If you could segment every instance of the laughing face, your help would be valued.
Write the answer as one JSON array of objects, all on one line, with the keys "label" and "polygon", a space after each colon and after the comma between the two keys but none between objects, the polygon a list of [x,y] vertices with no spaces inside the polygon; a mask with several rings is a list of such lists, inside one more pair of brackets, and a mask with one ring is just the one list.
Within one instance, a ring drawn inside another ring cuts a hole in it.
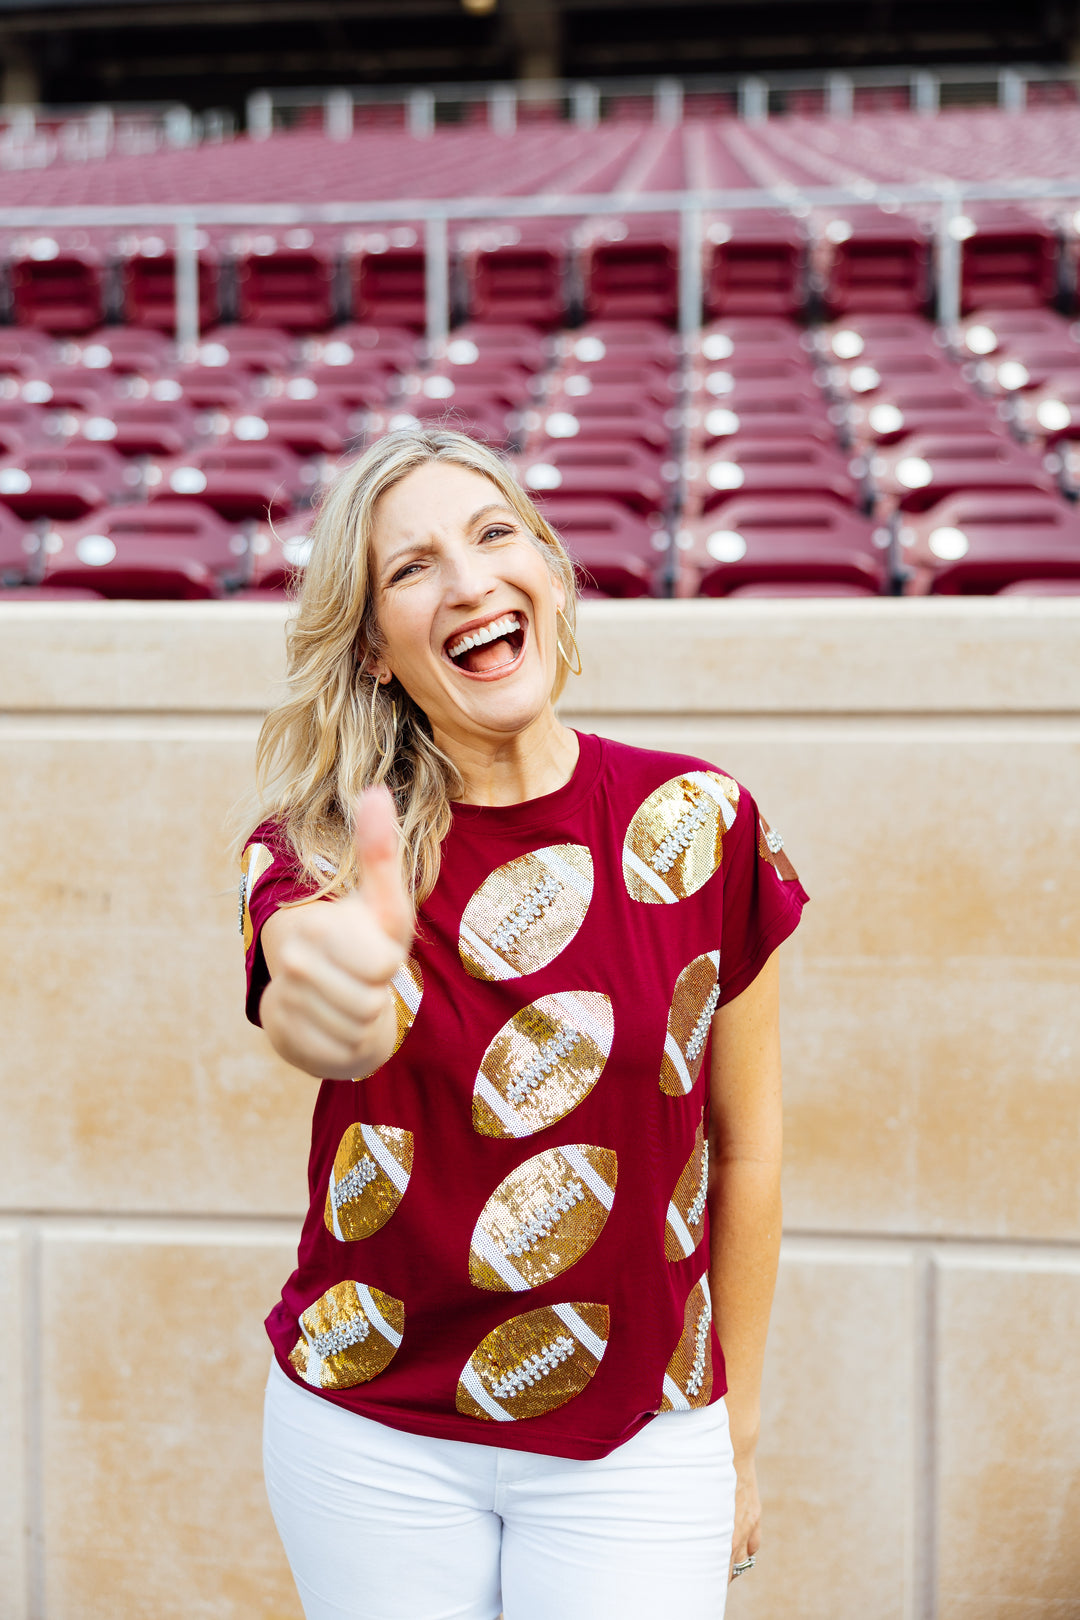
[{"label": "laughing face", "polygon": [[566,606],[562,585],[552,576],[539,543],[489,478],[456,464],[432,461],[413,470],[378,500],[371,542],[371,578],[383,649],[373,672],[381,679],[395,678],[430,720],[436,741],[453,752],[455,744],[501,743],[551,719],[551,694],[558,666],[556,611]]}]

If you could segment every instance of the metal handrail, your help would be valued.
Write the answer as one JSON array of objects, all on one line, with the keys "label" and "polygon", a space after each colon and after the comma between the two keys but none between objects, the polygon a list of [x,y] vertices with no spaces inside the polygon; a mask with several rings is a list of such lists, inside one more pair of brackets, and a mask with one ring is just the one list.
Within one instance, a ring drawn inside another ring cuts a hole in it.
[{"label": "metal handrail", "polygon": [[309,224],[339,225],[404,221],[423,224],[426,265],[427,336],[434,343],[446,337],[450,318],[449,225],[451,221],[672,214],[679,217],[679,327],[685,336],[699,329],[701,315],[701,263],[706,215],[728,212],[777,211],[802,222],[816,210],[844,208],[859,209],[887,204],[892,209],[923,207],[934,210],[937,251],[937,319],[948,329],[959,319],[961,256],[955,224],[967,204],[982,202],[1047,202],[1080,199],[1080,177],[1069,181],[1032,180],[1007,182],[799,187],[785,183],[774,188],[498,197],[406,198],[313,204],[88,205],[38,208],[26,206],[4,209],[4,230],[152,225],[173,230],[176,256],[176,338],[183,351],[190,352],[198,342],[198,230],[213,225],[286,226]]}]

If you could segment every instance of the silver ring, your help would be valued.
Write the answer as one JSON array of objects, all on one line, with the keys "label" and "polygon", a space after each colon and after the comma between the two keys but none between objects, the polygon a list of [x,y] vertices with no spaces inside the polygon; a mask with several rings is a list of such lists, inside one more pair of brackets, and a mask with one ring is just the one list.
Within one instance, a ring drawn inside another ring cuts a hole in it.
[{"label": "silver ring", "polygon": [[732,1572],[733,1576],[738,1576],[753,1568],[756,1562],[756,1555],[749,1555],[745,1560],[734,1564],[732,1568]]}]

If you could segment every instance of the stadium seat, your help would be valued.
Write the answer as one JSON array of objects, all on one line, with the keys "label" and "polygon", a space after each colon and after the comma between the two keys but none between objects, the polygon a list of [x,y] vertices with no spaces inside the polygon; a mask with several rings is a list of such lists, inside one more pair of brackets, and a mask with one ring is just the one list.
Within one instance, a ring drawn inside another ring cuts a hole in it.
[{"label": "stadium seat", "polygon": [[44,584],[92,589],[107,597],[205,599],[218,596],[231,580],[244,581],[248,567],[249,538],[207,507],[191,502],[164,500],[147,504],[105,509],[78,523],[65,525],[49,534]]},{"label": "stadium seat", "polygon": [[704,310],[709,319],[728,319],[732,317],[794,316],[805,304],[805,239],[789,216],[754,210],[712,221],[707,227],[704,254]]},{"label": "stadium seat", "polygon": [[[133,325],[171,333],[175,332],[177,318],[175,253],[162,237],[148,237],[138,241],[126,252],[121,251],[119,267],[121,304],[125,321]],[[201,331],[213,325],[220,315],[220,265],[218,253],[204,246],[198,252],[198,318]]]},{"label": "stadium seat", "polygon": [[1080,596],[1080,578],[1060,579],[1044,579],[1034,578],[1014,581],[1003,587],[998,594],[1005,596],[1012,595],[1020,595],[1040,597],[1073,596]]},{"label": "stadium seat", "polygon": [[365,245],[357,248],[349,255],[348,266],[352,311],[355,318],[373,323],[422,330],[426,320],[426,271],[423,245],[393,246],[388,237],[374,237],[369,233]]},{"label": "stadium seat", "polygon": [[141,481],[141,473],[111,446],[70,443],[58,449],[29,449],[15,462],[0,465],[0,499],[24,521],[46,516],[56,520],[74,520],[111,502],[133,499]]},{"label": "stadium seat", "polygon": [[909,575],[908,594],[983,594],[1025,579],[1080,580],[1080,514],[1059,498],[1036,491],[1006,491],[967,490],[937,502],[930,510],[902,520],[899,535],[902,562]]},{"label": "stadium seat", "polygon": [[850,401],[845,408],[845,422],[854,444],[861,448],[879,444],[891,444],[911,434],[1005,434],[1005,426],[992,405],[958,379],[953,383],[917,378],[904,378],[895,384],[884,386],[868,399]]},{"label": "stadium seat", "polygon": [[555,491],[580,499],[613,499],[644,515],[660,512],[669,496],[669,488],[661,478],[658,458],[640,446],[618,441],[569,440],[545,444],[542,458],[522,457],[521,476],[526,490],[543,496]]},{"label": "stadium seat", "polygon": [[61,350],[65,363],[89,373],[133,373],[150,376],[169,367],[174,348],[169,339],[161,332],[150,327],[127,325],[115,325],[100,328],[78,339],[64,343]]},{"label": "stadium seat", "polygon": [[843,220],[831,220],[820,239],[818,266],[823,307],[831,319],[852,313],[885,312],[915,313],[926,309],[930,294],[930,237],[914,220],[875,210],[852,209]]},{"label": "stadium seat", "polygon": [[648,361],[670,370],[678,364],[677,341],[669,330],[653,319],[593,320],[562,336],[559,342],[559,349],[568,366],[589,371],[608,363],[634,364]]},{"label": "stadium seat", "polygon": [[550,225],[530,228],[514,226],[500,234],[518,239],[487,242],[482,231],[463,251],[462,264],[471,319],[476,322],[526,322],[547,330],[558,326],[565,320],[567,300],[565,263],[568,254],[563,228]]},{"label": "stadium seat", "polygon": [[13,253],[10,266],[10,285],[13,317],[17,325],[35,328],[57,335],[85,333],[100,325],[104,311],[104,265],[102,255],[96,248],[66,245],[52,237],[43,236],[28,242],[23,250]]},{"label": "stadium seat", "polygon": [[155,469],[156,480],[150,492],[152,499],[191,499],[208,506],[228,520],[259,519],[280,520],[289,514],[297,500],[311,495],[317,476],[315,466],[303,463],[299,457],[281,444],[224,444],[215,446]]},{"label": "stadium seat", "polygon": [[638,597],[649,594],[656,570],[658,556],[653,540],[657,531],[614,500],[573,500],[556,495],[538,500],[543,515],[561,537],[586,582],[605,596]]},{"label": "stadium seat", "polygon": [[195,359],[202,367],[231,368],[253,372],[286,372],[291,370],[294,358],[295,342],[289,334],[279,329],[258,326],[224,325],[203,333]]},{"label": "stadium seat", "polygon": [[[673,324],[678,314],[678,275],[677,226],[674,220],[652,229],[643,221],[637,219],[623,227],[616,220],[605,226],[579,253],[584,307],[587,317],[596,320],[649,320]],[[624,234],[613,241],[606,233],[611,228],[623,230]]]},{"label": "stadium seat", "polygon": [[707,513],[726,502],[739,490],[748,495],[832,496],[853,506],[860,501],[861,489],[842,451],[812,439],[757,439],[740,434],[708,454],[689,478],[687,510]]},{"label": "stadium seat", "polygon": [[1012,341],[1044,340],[1049,344],[1057,342],[1067,347],[1075,341],[1068,321],[1058,312],[1045,308],[1004,309],[993,307],[985,307],[972,312],[961,324],[959,343],[962,355],[987,356],[1008,348]]},{"label": "stadium seat", "polygon": [[44,562],[41,538],[14,515],[4,497],[0,494],[0,585],[9,586],[21,585],[37,577]]},{"label": "stadium seat", "polygon": [[350,323],[335,328],[332,332],[308,337],[300,342],[300,362],[309,372],[313,366],[337,370],[353,369],[370,371],[383,376],[412,371],[417,363],[418,340],[415,332],[400,326]]},{"label": "stadium seat", "polygon": [[176,456],[206,437],[191,406],[181,400],[127,400],[118,398],[109,402],[100,413],[81,414],[73,418],[74,430],[84,441],[95,444],[108,444],[125,456]]},{"label": "stadium seat", "polygon": [[965,314],[987,305],[1013,308],[1049,304],[1055,296],[1057,283],[1057,245],[1054,230],[1033,213],[1004,205],[980,204],[971,209],[974,231],[962,242],[961,279],[961,310]]},{"label": "stadium seat", "polygon": [[1054,494],[1054,482],[1035,454],[997,434],[975,434],[911,434],[890,447],[882,447],[872,456],[870,469],[874,487],[885,510],[897,508],[905,512],[923,512],[948,496],[968,491],[1000,492],[1037,491]]},{"label": "stadium seat", "polygon": [[631,399],[620,392],[620,397],[612,399],[593,395],[577,398],[558,395],[534,414],[539,420],[536,441],[530,440],[530,447],[542,456],[541,437],[548,440],[582,439],[623,440],[640,444],[661,453],[670,444],[671,426],[665,419],[671,413],[647,398]]},{"label": "stadium seat", "polygon": [[1048,377],[1040,387],[1014,395],[1012,401],[1012,419],[1017,429],[1026,437],[1050,445],[1063,439],[1080,440],[1080,369]]},{"label": "stadium seat", "polygon": [[889,536],[837,500],[827,497],[769,495],[729,499],[721,507],[687,524],[676,536],[679,571],[677,595],[721,596],[744,586],[849,586],[863,593],[880,593],[886,582],[885,554]]},{"label": "stadium seat", "polygon": [[230,438],[241,444],[283,445],[302,456],[323,454],[337,457],[361,428],[351,426],[347,412],[338,399],[318,397],[305,399],[274,397],[255,400],[249,409],[232,418],[229,427]]},{"label": "stadium seat", "polygon": [[258,232],[244,241],[235,258],[238,318],[245,323],[306,332],[325,330],[335,319],[334,279],[336,250],[330,239],[318,240],[309,229],[286,230],[280,237],[270,232]]},{"label": "stadium seat", "polygon": [[550,338],[529,325],[505,320],[484,320],[474,319],[455,327],[450,333],[438,353],[431,357],[436,364],[443,361],[456,368],[494,362],[513,365],[531,375],[541,372],[547,367],[552,351]]}]

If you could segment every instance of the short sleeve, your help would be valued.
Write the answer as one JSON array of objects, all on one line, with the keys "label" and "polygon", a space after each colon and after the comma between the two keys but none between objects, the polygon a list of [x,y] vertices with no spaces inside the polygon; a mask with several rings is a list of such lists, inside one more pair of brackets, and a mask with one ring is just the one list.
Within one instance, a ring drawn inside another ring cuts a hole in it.
[{"label": "short sleeve", "polygon": [[311,882],[303,872],[282,829],[276,823],[263,823],[251,836],[242,853],[239,899],[239,921],[245,949],[247,983],[246,1014],[251,1023],[259,1024],[259,1001],[270,978],[261,947],[261,931],[266,920],[281,906],[307,897],[314,892]]},{"label": "short sleeve", "polygon": [[737,817],[724,839],[722,863],[723,903],[719,980],[720,987],[719,1006],[733,1000],[751,983],[774,950],[795,930],[808,897],[785,850],[782,836],[768,826],[751,795],[741,787]]}]

